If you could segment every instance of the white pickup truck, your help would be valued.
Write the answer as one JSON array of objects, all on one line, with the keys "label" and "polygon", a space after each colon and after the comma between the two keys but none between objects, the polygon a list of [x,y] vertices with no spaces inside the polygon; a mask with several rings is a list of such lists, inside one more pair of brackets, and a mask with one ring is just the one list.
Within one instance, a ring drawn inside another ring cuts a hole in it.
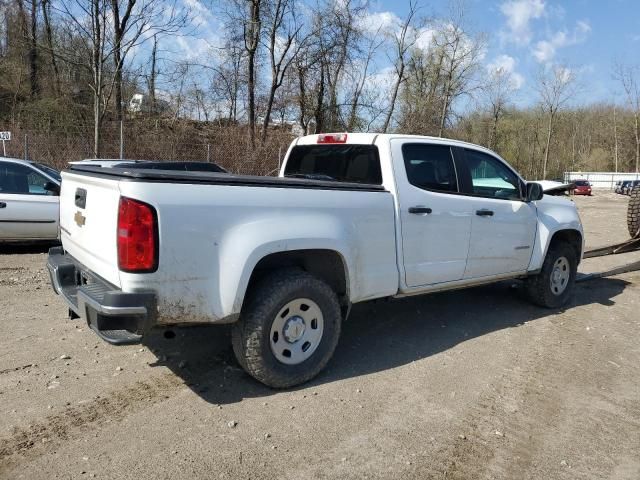
[{"label": "white pickup truck", "polygon": [[457,141],[419,136],[351,133],[310,135],[296,139],[290,146],[278,177],[236,176],[232,174],[75,166],[63,172],[60,219],[62,246],[50,250],[48,265],[54,290],[65,298],[74,316],[82,316],[99,336],[112,343],[138,342],[151,328],[181,325],[234,323],[232,341],[237,360],[250,375],[271,387],[287,387],[311,380],[329,362],[338,342],[342,325],[353,303],[386,297],[398,297],[469,287],[507,279],[524,279],[530,299],[546,308],[563,306],[570,295],[583,249],[583,228],[574,204],[569,199],[544,195],[540,184],[525,182],[503,159],[485,148]]}]

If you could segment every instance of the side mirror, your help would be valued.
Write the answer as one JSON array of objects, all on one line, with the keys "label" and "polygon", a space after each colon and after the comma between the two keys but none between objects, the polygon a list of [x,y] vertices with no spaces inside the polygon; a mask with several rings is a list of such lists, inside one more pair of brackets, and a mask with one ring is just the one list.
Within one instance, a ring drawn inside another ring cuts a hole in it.
[{"label": "side mirror", "polygon": [[60,194],[60,186],[53,182],[49,181],[45,183],[44,187],[43,187],[45,191],[50,192],[51,192],[51,194],[55,196],[59,196]]},{"label": "side mirror", "polygon": [[536,201],[542,199],[544,194],[543,188],[541,184],[534,182],[528,182],[526,185],[526,202]]}]

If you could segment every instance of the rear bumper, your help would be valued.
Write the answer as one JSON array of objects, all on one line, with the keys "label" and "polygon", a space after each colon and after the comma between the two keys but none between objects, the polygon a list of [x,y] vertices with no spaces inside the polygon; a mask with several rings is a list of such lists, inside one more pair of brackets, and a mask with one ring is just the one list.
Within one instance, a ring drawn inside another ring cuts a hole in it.
[{"label": "rear bumper", "polygon": [[139,342],[144,334],[155,325],[156,315],[156,295],[152,292],[125,293],[92,273],[71,256],[65,253],[62,247],[54,247],[49,250],[47,265],[54,291],[62,297],[73,312],[84,319],[92,330],[105,341],[114,344],[127,344]]}]

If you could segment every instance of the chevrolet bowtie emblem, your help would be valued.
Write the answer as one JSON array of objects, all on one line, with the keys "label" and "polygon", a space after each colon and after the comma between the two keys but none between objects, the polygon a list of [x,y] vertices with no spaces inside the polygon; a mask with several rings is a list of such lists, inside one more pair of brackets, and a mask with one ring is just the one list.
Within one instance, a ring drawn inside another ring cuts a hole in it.
[{"label": "chevrolet bowtie emblem", "polygon": [[77,211],[74,217],[74,219],[77,225],[80,227],[84,226],[86,221],[86,217],[82,215],[83,214],[79,211]]}]

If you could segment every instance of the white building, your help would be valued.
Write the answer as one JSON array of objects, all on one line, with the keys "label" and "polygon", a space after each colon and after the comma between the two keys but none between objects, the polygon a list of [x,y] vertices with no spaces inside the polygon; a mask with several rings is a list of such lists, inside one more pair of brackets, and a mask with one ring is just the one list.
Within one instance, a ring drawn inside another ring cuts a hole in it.
[{"label": "white building", "polygon": [[590,182],[593,188],[600,189],[606,189],[613,190],[618,181],[629,180],[640,180],[640,173],[625,173],[603,172],[564,172],[564,182],[569,183],[578,180],[586,180]]}]

